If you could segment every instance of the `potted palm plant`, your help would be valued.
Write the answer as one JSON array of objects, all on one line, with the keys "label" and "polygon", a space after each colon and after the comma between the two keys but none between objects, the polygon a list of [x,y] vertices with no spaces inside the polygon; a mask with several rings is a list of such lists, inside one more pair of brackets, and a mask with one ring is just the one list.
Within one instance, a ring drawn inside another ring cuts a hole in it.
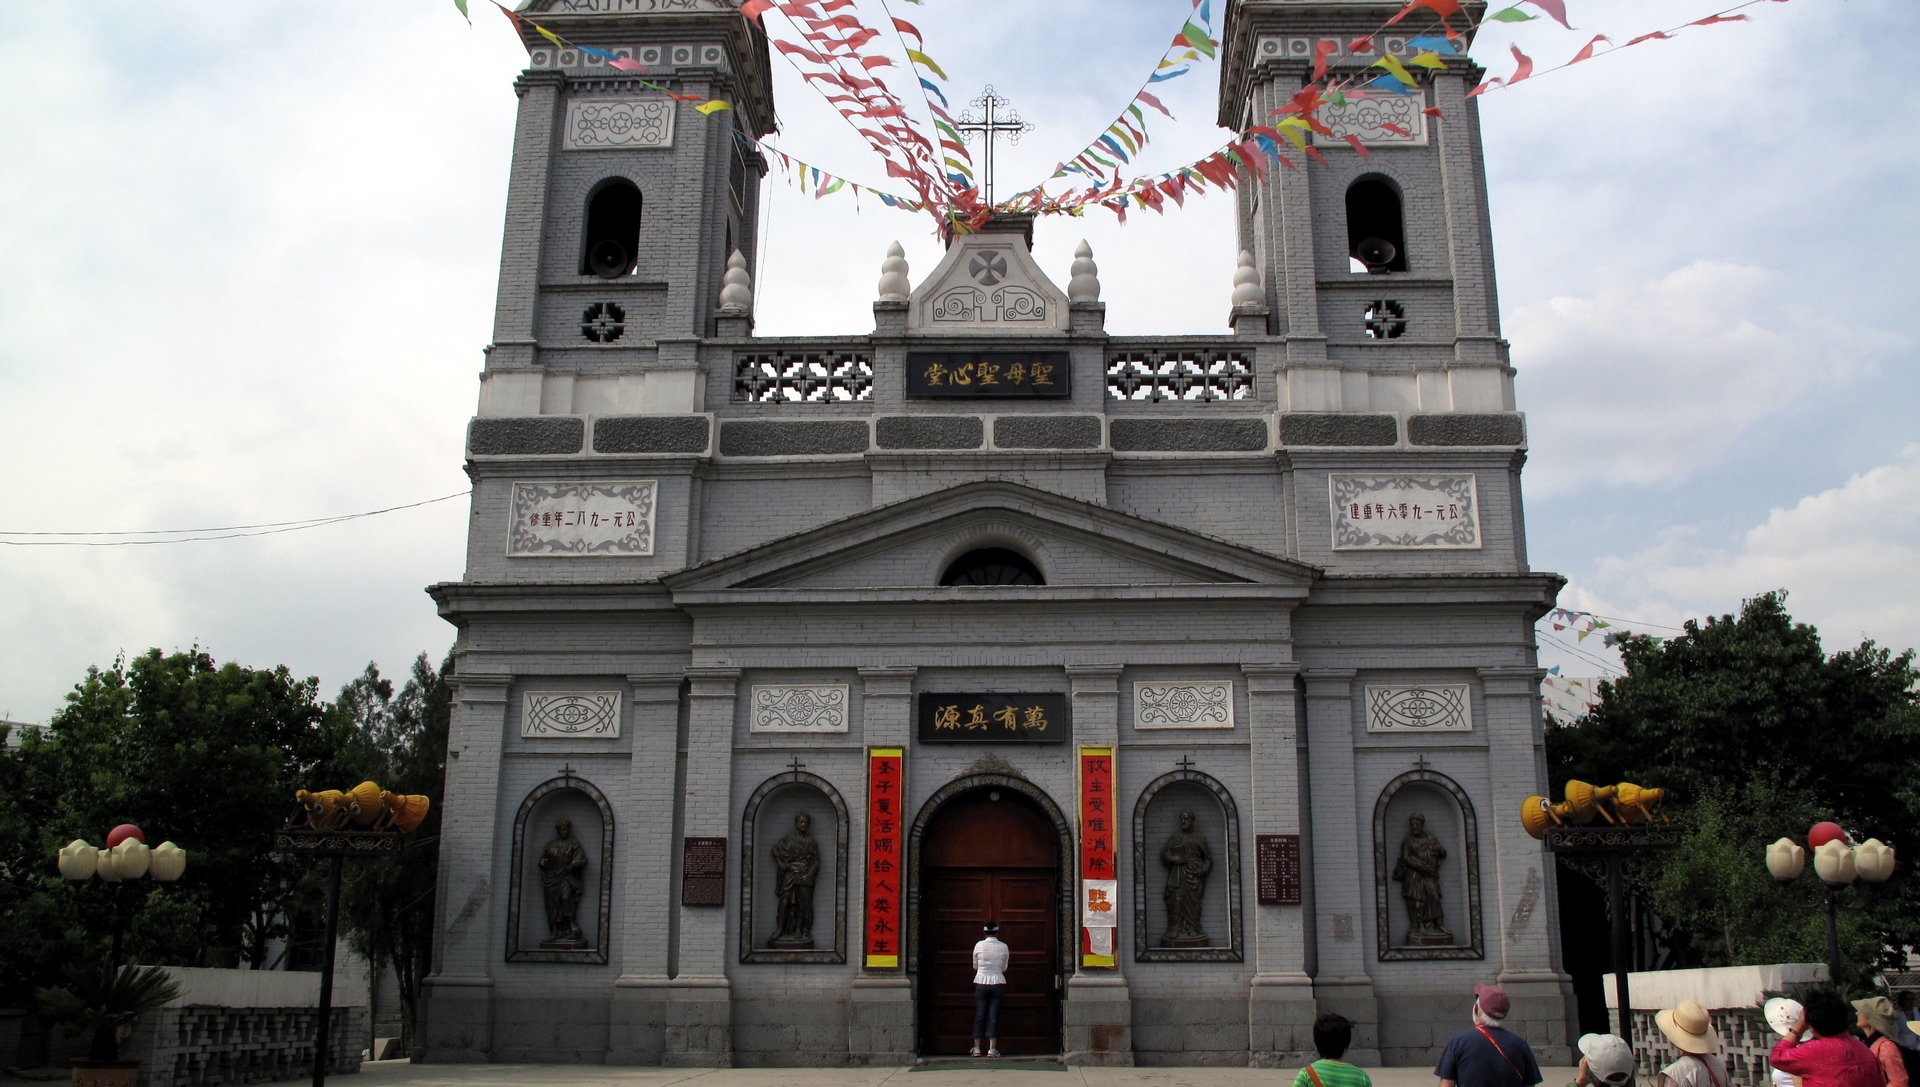
[{"label": "potted palm plant", "polygon": [[140,1062],[119,1060],[119,1046],[130,1034],[140,1015],[162,1008],[180,997],[181,989],[164,970],[153,967],[123,966],[119,968],[76,965],[67,969],[68,985],[37,992],[42,1012],[48,1022],[74,1028],[90,1028],[94,1031],[88,1059],[72,1061],[71,1087],[136,1087]]}]

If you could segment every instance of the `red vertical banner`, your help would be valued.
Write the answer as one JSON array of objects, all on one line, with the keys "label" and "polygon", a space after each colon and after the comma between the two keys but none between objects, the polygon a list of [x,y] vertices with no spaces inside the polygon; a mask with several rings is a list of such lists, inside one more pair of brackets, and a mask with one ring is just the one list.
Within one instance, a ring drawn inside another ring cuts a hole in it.
[{"label": "red vertical banner", "polygon": [[902,817],[904,800],[903,748],[869,748],[868,782],[864,962],[867,969],[898,969],[903,939],[902,864],[904,837]]},{"label": "red vertical banner", "polygon": [[1079,787],[1081,863],[1081,935],[1083,966],[1112,968],[1117,964],[1114,945],[1118,914],[1116,857],[1117,828],[1114,798],[1114,748],[1107,746],[1083,746],[1079,748]]}]

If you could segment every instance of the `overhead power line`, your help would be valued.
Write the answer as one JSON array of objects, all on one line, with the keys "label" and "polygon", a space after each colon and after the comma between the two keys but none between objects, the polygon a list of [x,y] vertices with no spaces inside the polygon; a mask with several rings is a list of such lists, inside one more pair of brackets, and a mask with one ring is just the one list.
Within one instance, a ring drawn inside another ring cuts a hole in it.
[{"label": "overhead power line", "polygon": [[54,531],[0,530],[0,546],[75,546],[96,547],[174,544],[259,536],[304,530],[437,504],[471,494],[470,489],[435,498],[368,511],[288,521],[245,525],[197,528],[114,531]]}]

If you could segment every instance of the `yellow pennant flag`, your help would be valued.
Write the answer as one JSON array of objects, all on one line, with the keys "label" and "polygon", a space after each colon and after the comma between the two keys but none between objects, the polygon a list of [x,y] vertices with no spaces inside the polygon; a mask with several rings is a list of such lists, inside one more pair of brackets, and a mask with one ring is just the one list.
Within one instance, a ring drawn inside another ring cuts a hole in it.
[{"label": "yellow pennant flag", "polygon": [[1431,50],[1420,54],[1410,59],[1407,63],[1435,70],[1445,70],[1447,63]]},{"label": "yellow pennant flag", "polygon": [[1412,75],[1398,59],[1390,55],[1385,55],[1371,66],[1383,67],[1403,83],[1410,86],[1415,85],[1416,81]]},{"label": "yellow pennant flag", "polygon": [[555,34],[544,27],[535,25],[535,30],[557,47],[565,48],[566,44]]},{"label": "yellow pennant flag", "polygon": [[1297,117],[1290,117],[1280,122],[1276,127],[1296,148],[1305,151],[1305,145],[1302,133],[1310,127],[1306,122]]},{"label": "yellow pennant flag", "polygon": [[719,111],[732,109],[731,104],[723,100],[714,99],[700,104],[694,107],[697,111],[709,116]]},{"label": "yellow pennant flag", "polygon": [[935,61],[922,52],[907,48],[906,54],[911,61],[927,68],[944,80],[948,77]]}]

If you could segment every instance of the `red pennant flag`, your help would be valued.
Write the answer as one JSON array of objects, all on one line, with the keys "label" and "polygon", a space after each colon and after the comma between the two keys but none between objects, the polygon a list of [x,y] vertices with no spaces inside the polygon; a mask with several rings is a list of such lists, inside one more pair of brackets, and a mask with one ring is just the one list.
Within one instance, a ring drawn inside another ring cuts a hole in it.
[{"label": "red pennant flag", "polygon": [[[1314,81],[1324,78],[1327,70],[1327,58],[1338,50],[1337,42],[1323,39],[1316,42],[1314,64]],[[763,0],[764,3],[771,0]]]},{"label": "red pennant flag", "polygon": [[1356,134],[1348,134],[1341,138],[1347,142],[1360,154],[1363,159],[1370,159],[1370,153],[1363,143],[1360,137]]},{"label": "red pennant flag", "polygon": [[1184,207],[1184,197],[1183,186],[1178,183],[1176,179],[1170,179],[1160,182],[1158,188],[1176,201],[1177,206]]},{"label": "red pennant flag", "polygon": [[1468,92],[1464,97],[1471,98],[1484,93],[1504,83],[1501,78],[1490,78]]},{"label": "red pennant flag", "polygon": [[1701,26],[1740,21],[1749,21],[1749,16],[1742,14],[1728,16],[1724,15],[1714,15],[1696,21],[1691,24]]},{"label": "red pennant flag", "polygon": [[1373,39],[1369,36],[1353,40],[1348,46],[1348,51],[1352,53],[1371,53],[1374,49]]},{"label": "red pennant flag", "polygon": [[1521,0],[1542,10],[1566,28],[1572,30],[1567,18],[1564,0]]},{"label": "red pennant flag", "polygon": [[1136,95],[1136,99],[1143,102],[1157,109],[1169,118],[1174,119],[1169,110],[1153,94],[1143,90]]},{"label": "red pennant flag", "polygon": [[916,40],[924,43],[923,35],[914,25],[896,17],[891,20],[897,30],[913,35]]},{"label": "red pennant flag", "polygon": [[757,23],[761,22],[761,16],[765,11],[776,7],[776,0],[745,0],[740,9],[742,14],[749,20]]},{"label": "red pennant flag", "polygon": [[1412,133],[1405,128],[1396,124],[1383,122],[1380,126],[1384,129],[1406,138],[1412,138]]},{"label": "red pennant flag", "polygon": [[1388,21],[1388,25],[1395,25],[1417,9],[1423,7],[1429,8],[1444,19],[1447,15],[1460,12],[1460,0],[1414,0]]},{"label": "red pennant flag", "polygon": [[861,65],[869,71],[879,67],[893,66],[893,62],[888,56],[881,56],[865,57],[860,59]]},{"label": "red pennant flag", "polygon": [[1266,174],[1266,166],[1264,154],[1259,145],[1250,139],[1237,145],[1244,159],[1250,163],[1257,176],[1264,181]]},{"label": "red pennant flag", "polygon": [[1637,44],[1644,41],[1657,39],[1662,40],[1670,40],[1672,36],[1666,32],[1660,31],[1656,31],[1648,34],[1641,35],[1632,39],[1626,44],[1629,46]]},{"label": "red pennant flag", "polygon": [[1438,107],[1429,107],[1422,111],[1425,116],[1439,117],[1443,117],[1443,111]]},{"label": "red pennant flag", "polygon": [[1568,62],[1569,65],[1590,59],[1594,54],[1594,48],[1599,42],[1606,41],[1611,45],[1611,39],[1604,35],[1597,35]]},{"label": "red pennant flag", "polygon": [[1527,78],[1532,74],[1534,66],[1533,61],[1519,50],[1517,46],[1509,46],[1518,64],[1515,74],[1505,81],[1509,86],[1513,83],[1521,81]]},{"label": "red pennant flag", "polygon": [[1307,143],[1304,148],[1307,154],[1311,156],[1323,165],[1330,165],[1321,153],[1311,143]]}]

